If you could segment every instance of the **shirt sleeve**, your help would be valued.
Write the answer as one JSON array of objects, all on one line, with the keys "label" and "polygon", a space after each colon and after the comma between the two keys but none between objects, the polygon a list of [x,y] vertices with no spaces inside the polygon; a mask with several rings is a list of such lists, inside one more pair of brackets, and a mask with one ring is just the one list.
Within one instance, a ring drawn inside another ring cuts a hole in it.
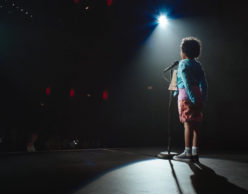
[{"label": "shirt sleeve", "polygon": [[202,76],[199,84],[200,89],[202,93],[202,98],[204,102],[207,100],[207,91],[208,87],[204,71],[202,69],[203,74],[202,72]]},{"label": "shirt sleeve", "polygon": [[181,75],[181,78],[183,82],[186,92],[191,102],[194,104],[196,103],[196,98],[193,92],[192,87],[190,83],[191,82],[190,77],[191,77],[190,74],[189,68],[187,67],[185,63],[181,63],[180,65],[179,63],[180,67],[178,70]]}]

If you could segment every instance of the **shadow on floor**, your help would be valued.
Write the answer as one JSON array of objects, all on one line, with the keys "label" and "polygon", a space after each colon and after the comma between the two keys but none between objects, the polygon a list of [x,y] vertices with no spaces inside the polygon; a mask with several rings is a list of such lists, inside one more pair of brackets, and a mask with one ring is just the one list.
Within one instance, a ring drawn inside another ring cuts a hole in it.
[{"label": "shadow on floor", "polygon": [[172,174],[177,186],[177,190],[179,194],[183,194],[183,193],[178,180],[175,172],[174,167],[170,159],[169,162],[172,172]]},{"label": "shadow on floor", "polygon": [[212,169],[206,166],[199,162],[200,163],[189,163],[189,166],[192,170],[194,174],[190,177],[191,179],[192,185],[195,190],[196,194],[218,194],[222,193],[229,194],[248,194],[248,191],[229,182],[228,179],[215,173]]}]

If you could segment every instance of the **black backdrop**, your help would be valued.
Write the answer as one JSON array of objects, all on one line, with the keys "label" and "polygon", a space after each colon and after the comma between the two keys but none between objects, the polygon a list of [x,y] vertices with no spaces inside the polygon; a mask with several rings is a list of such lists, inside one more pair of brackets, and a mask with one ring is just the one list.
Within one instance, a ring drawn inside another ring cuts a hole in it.
[{"label": "black backdrop", "polygon": [[[5,142],[16,142],[13,150],[23,150],[30,134],[35,132],[39,134],[39,141],[40,149],[45,149],[45,142],[57,138],[59,142],[76,138],[80,140],[80,147],[109,146],[154,146],[167,144],[167,135],[168,83],[161,77],[161,70],[171,63],[171,60],[166,61],[158,68],[153,71],[157,73],[144,72],[131,62],[136,57],[137,53],[156,27],[153,23],[155,14],[164,8],[170,11],[170,17],[183,26],[179,30],[173,49],[179,45],[181,38],[190,35],[197,35],[203,41],[203,52],[200,58],[206,72],[209,86],[209,98],[204,110],[205,116],[202,133],[202,147],[227,148],[247,148],[246,103],[246,73],[248,69],[246,64],[247,18],[245,11],[245,4],[242,0],[232,4],[225,1],[198,1],[194,0],[176,1],[113,1],[112,6],[107,6],[105,1],[81,1],[77,4],[70,0],[56,1],[23,1],[15,1],[14,7],[10,1],[2,2],[0,28],[1,91],[1,135]],[[174,101],[174,125],[173,140],[175,146],[183,146],[183,130],[177,118],[176,101]],[[101,94],[106,89],[109,93],[109,99],[104,101]],[[69,91],[73,87],[76,93],[74,97],[69,97]],[[45,91],[47,87],[51,87],[51,94],[46,96]],[[175,59],[179,59],[178,50],[175,50]],[[152,84],[152,91],[146,88]],[[17,5],[25,10],[16,9]],[[90,6],[88,10],[84,10],[86,6]]]}]

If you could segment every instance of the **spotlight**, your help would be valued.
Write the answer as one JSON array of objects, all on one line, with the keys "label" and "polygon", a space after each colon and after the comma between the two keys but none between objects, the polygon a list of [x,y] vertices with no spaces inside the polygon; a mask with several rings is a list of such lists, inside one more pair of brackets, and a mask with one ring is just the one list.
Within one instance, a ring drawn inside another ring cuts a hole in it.
[{"label": "spotlight", "polygon": [[168,20],[166,16],[167,15],[160,15],[157,20],[159,25],[162,26],[166,26],[168,24]]}]

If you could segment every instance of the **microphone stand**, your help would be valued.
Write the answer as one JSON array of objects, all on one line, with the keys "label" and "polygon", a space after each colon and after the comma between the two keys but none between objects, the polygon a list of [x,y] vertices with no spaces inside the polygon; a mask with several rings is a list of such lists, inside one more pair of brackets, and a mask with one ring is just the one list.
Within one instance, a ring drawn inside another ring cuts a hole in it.
[{"label": "microphone stand", "polygon": [[[174,156],[178,154],[175,152],[171,152],[171,135],[172,121],[171,123],[172,115],[172,110],[173,94],[173,90],[169,88],[169,98],[168,115],[168,140],[167,151],[159,152],[161,153],[157,154],[157,157],[163,159],[172,159],[173,157]],[[174,67],[171,67],[170,70],[170,84],[172,79],[173,74],[173,70],[172,68]]]}]

